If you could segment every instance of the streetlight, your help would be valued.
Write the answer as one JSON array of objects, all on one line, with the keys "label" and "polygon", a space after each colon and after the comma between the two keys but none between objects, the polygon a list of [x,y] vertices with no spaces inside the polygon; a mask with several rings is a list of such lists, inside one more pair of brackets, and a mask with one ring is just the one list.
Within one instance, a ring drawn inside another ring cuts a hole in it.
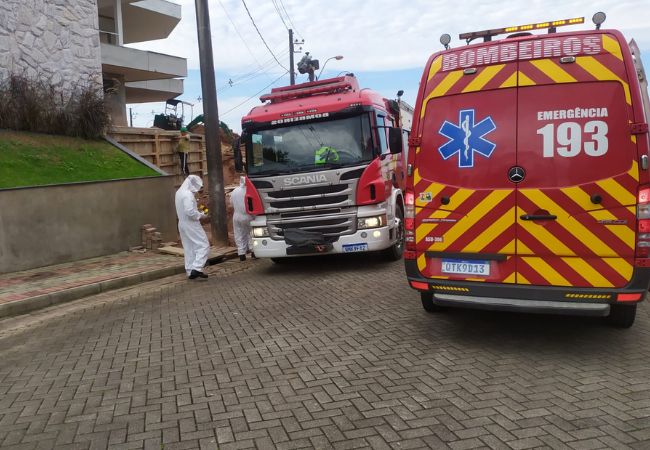
[{"label": "streetlight", "polygon": [[343,56],[339,55],[335,56],[334,56],[327,59],[323,65],[320,72],[319,73],[317,78],[316,78],[317,80],[320,79],[320,75],[321,75],[328,61],[332,59],[341,60],[343,59]]}]

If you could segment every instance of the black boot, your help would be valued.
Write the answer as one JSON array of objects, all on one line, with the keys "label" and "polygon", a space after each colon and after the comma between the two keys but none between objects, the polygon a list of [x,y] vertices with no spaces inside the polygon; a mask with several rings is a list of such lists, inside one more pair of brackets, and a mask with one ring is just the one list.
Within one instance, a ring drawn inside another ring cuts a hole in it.
[{"label": "black boot", "polygon": [[240,261],[244,261],[246,260],[246,256],[245,254],[243,255],[239,255],[239,259]]},{"label": "black boot", "polygon": [[193,269],[188,277],[190,279],[202,278],[204,279],[208,278],[208,275],[200,271],[194,270]]}]

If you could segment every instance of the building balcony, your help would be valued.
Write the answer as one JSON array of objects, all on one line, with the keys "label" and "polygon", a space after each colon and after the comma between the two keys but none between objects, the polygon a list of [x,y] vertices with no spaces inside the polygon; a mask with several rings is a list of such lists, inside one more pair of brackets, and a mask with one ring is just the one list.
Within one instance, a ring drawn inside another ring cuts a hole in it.
[{"label": "building balcony", "polygon": [[173,78],[182,78],[187,76],[187,59],[164,54],[103,43],[101,43],[101,49],[102,71],[106,74],[120,75],[125,82],[129,82],[153,80],[161,80]]},{"label": "building balcony", "polygon": [[[98,0],[99,25],[101,30],[118,36],[117,45],[142,42],[166,38],[181,20],[181,5],[165,0]],[[120,14],[120,20],[116,20],[116,14]]]},{"label": "building balcony", "polygon": [[166,80],[152,80],[126,83],[126,103],[162,102],[175,97],[183,93],[183,80],[177,79],[168,79]]}]

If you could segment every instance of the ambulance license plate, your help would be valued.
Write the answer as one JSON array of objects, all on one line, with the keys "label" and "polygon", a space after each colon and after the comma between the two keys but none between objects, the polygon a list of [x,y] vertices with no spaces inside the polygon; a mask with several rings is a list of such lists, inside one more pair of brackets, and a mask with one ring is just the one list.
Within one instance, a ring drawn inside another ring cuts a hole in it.
[{"label": "ambulance license plate", "polygon": [[358,252],[367,251],[368,249],[368,244],[366,243],[359,243],[357,244],[347,244],[342,246],[343,252],[347,253],[350,252]]},{"label": "ambulance license plate", "polygon": [[465,260],[449,260],[443,259],[442,261],[441,272],[446,273],[467,275],[476,276],[490,276],[490,265],[489,261]]}]

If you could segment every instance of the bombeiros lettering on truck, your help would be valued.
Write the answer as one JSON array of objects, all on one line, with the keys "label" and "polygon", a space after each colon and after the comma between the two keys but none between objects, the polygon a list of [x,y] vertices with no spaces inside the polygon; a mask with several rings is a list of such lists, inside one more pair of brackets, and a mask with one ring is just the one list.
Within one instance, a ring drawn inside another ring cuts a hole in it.
[{"label": "bombeiros lettering on truck", "polygon": [[245,144],[247,177],[246,198],[248,212],[256,217],[251,223],[254,253],[259,257],[268,257],[279,263],[283,258],[314,254],[383,251],[389,258],[400,259],[403,251],[404,223],[403,183],[405,178],[403,161],[413,109],[401,100],[388,100],[369,89],[360,89],[355,76],[349,75],[277,88],[260,98],[265,104],[254,108],[242,120],[242,140]]},{"label": "bombeiros lettering on truck", "polygon": [[[617,30],[600,30],[605,14],[595,14],[596,29],[557,33],[558,27],[585,23],[582,17],[460,34],[467,47],[449,48],[450,36],[440,38],[446,49],[431,56],[424,70],[417,99],[409,147],[405,196],[405,267],[410,286],[420,291],[423,308],[430,313],[447,306],[567,314],[582,314],[607,317],[617,326],[628,327],[633,324],[638,303],[645,299],[650,283],[650,193],[647,83],[638,48]],[[492,40],[505,33],[508,39]],[[483,38],[483,43],[471,44],[473,40]]]}]

